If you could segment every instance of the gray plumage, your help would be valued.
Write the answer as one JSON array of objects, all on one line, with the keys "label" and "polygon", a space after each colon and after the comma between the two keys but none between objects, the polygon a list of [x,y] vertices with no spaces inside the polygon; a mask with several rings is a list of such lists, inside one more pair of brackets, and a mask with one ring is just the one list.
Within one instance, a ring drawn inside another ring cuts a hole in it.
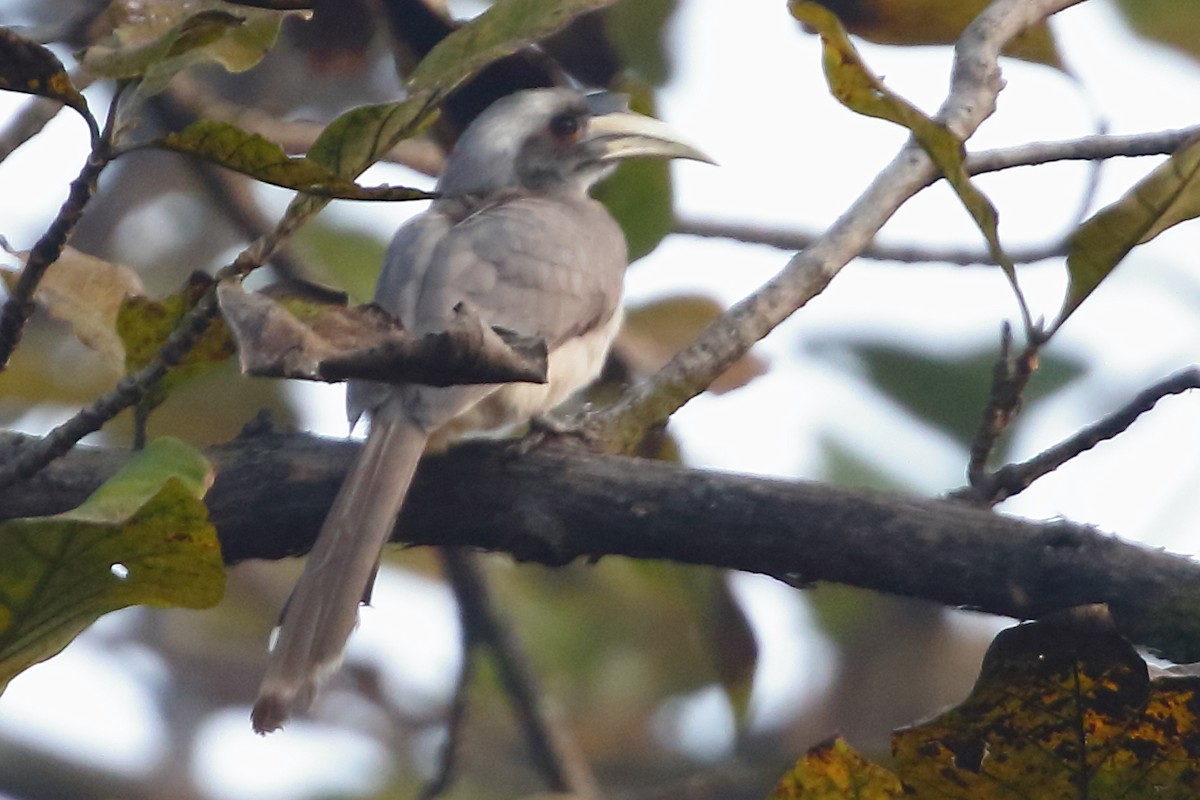
[{"label": "gray plumage", "polygon": [[549,352],[548,383],[437,387],[354,383],[349,388],[348,409],[352,421],[365,411],[371,414],[371,433],[329,513],[283,615],[252,716],[256,732],[278,729],[294,711],[307,707],[322,681],[338,668],[345,643],[356,624],[358,603],[369,591],[380,557],[423,451],[471,430],[502,428],[548,410],[597,377],[621,320],[620,297],[627,252],[621,229],[587,191],[623,157],[650,156],[706,159],[652,119],[613,109],[611,95],[587,97],[570,89],[523,91],[496,102],[465,130],[438,183],[439,199],[395,234],[381,273],[374,298],[417,334],[445,330],[457,303],[470,303],[484,322],[544,338]]}]

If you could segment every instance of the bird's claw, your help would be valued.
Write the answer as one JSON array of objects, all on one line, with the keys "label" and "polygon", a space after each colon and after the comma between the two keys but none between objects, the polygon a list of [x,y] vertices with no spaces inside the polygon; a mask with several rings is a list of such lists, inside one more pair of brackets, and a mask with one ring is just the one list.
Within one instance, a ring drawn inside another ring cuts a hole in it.
[{"label": "bird's claw", "polygon": [[552,417],[548,415],[536,415],[529,420],[529,431],[515,443],[514,449],[517,454],[523,455],[545,446],[571,448],[598,449],[599,439],[592,430],[585,425],[566,419]]}]

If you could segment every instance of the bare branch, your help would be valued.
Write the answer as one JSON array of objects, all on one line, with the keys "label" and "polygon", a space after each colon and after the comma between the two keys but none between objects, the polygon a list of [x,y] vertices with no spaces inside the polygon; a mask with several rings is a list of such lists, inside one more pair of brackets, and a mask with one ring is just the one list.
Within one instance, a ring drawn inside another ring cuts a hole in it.
[{"label": "bare branch", "polygon": [[[1112,158],[1170,154],[1186,141],[1200,134],[1200,126],[1190,128],[1133,135],[1098,135],[1054,142],[1038,142],[1012,147],[981,151],[968,156],[965,163],[968,174],[977,175],[1015,168],[1072,160],[1098,161]],[[746,224],[694,219],[677,219],[674,228],[675,233],[704,237],[727,238],[794,251],[803,250],[818,241],[820,235],[816,233]],[[978,249],[942,248],[930,246],[891,246],[872,242],[861,250],[857,257],[911,263],[935,262],[959,265],[996,264],[991,254]],[[1013,263],[1030,263],[1066,255],[1067,249],[1065,239],[1037,247],[1007,251]],[[941,177],[934,175],[927,185],[931,185]]]},{"label": "bare branch", "polygon": [[[803,250],[818,240],[819,234],[757,225],[698,219],[676,219],[674,233],[710,238],[726,238],[749,243],[766,245],[789,251]],[[914,263],[937,262],[963,266],[978,265],[996,265],[992,255],[985,251],[973,248],[945,248],[923,245],[889,245],[872,242],[857,254],[858,258]],[[1041,246],[1006,250],[1012,262],[1018,264],[1033,263],[1052,258],[1065,256],[1067,249],[1066,242],[1061,240]]]},{"label": "bare branch", "polygon": [[[723,567],[777,576],[794,583],[831,581],[1024,619],[1079,605],[1107,602],[1125,636],[1178,662],[1200,661],[1200,615],[1196,603],[1200,563],[1130,543],[1068,521],[1034,522],[1004,516],[957,502],[689,469],[659,462],[543,449],[518,458],[503,444],[474,443],[424,461],[399,522],[397,538],[418,545],[461,546],[509,553],[520,560],[556,565],[617,555]],[[309,548],[359,444],[294,434],[262,433],[207,451],[217,464],[217,480],[206,499],[227,562],[301,554]],[[46,514],[74,507],[127,460],[128,452],[79,447],[25,484],[0,491],[0,518]],[[28,437],[0,436],[0,463],[15,457]]]},{"label": "bare branch", "polygon": [[[615,451],[632,452],[645,430],[663,424],[673,412],[697,395],[774,328],[822,291],[848,261],[860,253],[898,208],[930,182],[937,174],[930,159],[917,143],[909,142],[833,226],[802,252],[793,257],[783,271],[751,295],[733,306],[656,374],[630,388],[613,406],[588,416],[586,423],[598,439]],[[965,31],[956,48],[956,60],[951,92],[938,115],[946,125],[965,140],[991,112],[1002,84],[997,61],[1003,44],[1026,28],[1081,0],[995,0]]]},{"label": "bare branch", "polygon": [[967,157],[966,164],[969,173],[973,175],[989,173],[1024,166],[1034,166],[1069,160],[1083,160],[1094,161],[1122,157],[1136,157],[1154,155],[1168,155],[1189,139],[1200,135],[1200,126],[1190,128],[1131,135],[1095,135],[1076,139],[1053,142],[1035,142],[1017,146],[977,152]]},{"label": "bare branch", "polygon": [[977,482],[951,493],[950,497],[985,505],[994,505],[1028,488],[1032,483],[1103,441],[1114,438],[1127,429],[1143,414],[1149,411],[1164,397],[1200,388],[1200,368],[1192,367],[1172,375],[1141,392],[1123,407],[1025,462],[1007,465],[989,475],[983,475]]}]

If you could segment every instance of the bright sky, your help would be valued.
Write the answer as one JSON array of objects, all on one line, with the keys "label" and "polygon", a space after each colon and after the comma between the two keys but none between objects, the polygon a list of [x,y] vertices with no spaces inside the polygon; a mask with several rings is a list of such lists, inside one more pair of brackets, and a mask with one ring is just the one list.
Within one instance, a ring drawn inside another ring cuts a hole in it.
[{"label": "bright sky", "polygon": [[[881,400],[854,366],[812,353],[813,344],[867,336],[959,353],[994,344],[1001,320],[1015,318],[1015,306],[998,270],[855,262],[822,295],[759,346],[772,372],[737,392],[693,401],[673,420],[691,464],[783,476],[819,476],[825,436],[876,461],[897,480],[932,495],[961,484],[966,459],[958,445]],[[896,150],[903,133],[883,122],[856,117],[828,97],[820,77],[818,44],[789,19],[783,2],[731,4],[717,0],[687,0],[671,32],[679,58],[673,85],[662,93],[662,115],[720,161],[721,167],[676,165],[678,207],[683,215],[819,231],[841,213]],[[1200,337],[1200,278],[1193,268],[1200,232],[1193,223],[1139,249],[1070,322],[1053,346],[1088,363],[1082,380],[1025,413],[1018,437],[1019,456],[1032,455],[1128,400],[1139,389],[1194,361]],[[1130,37],[1105,0],[1094,0],[1063,14],[1055,29],[1078,82],[1046,68],[1009,62],[999,112],[971,143],[976,149],[1089,134],[1098,110],[1117,134],[1195,125],[1194,108],[1176,98],[1200,96],[1200,72],[1194,62]],[[1196,553],[1200,420],[1194,396],[1167,400],[1118,441],[1102,445],[1004,506],[1006,511],[1039,519],[1061,516],[1178,552]],[[161,678],[149,656],[106,647],[106,632],[124,624],[117,614],[57,658],[16,679],[0,703],[3,735],[37,738],[131,772],[145,767],[158,729],[149,693]],[[235,711],[204,723],[199,771],[216,798],[285,798],[369,788],[354,776],[378,770],[382,756],[364,738],[301,726],[266,741],[251,736],[244,712]],[[354,644],[356,652],[388,663],[399,685],[422,685],[435,695],[457,663],[451,642],[427,630],[453,630],[449,598],[394,575],[385,580]],[[808,611],[796,594],[759,578],[741,575],[734,584],[766,638],[756,701],[764,724],[828,680],[828,651],[818,635],[797,637]],[[674,236],[630,272],[627,287],[631,303],[691,290],[733,303],[781,269],[789,254],[762,247]],[[80,122],[66,115],[0,167],[0,232],[26,248],[62,201],[24,187],[66,186],[79,167],[86,135]],[[981,182],[1001,212],[1003,238],[1011,245],[1040,243],[1060,235],[1073,221],[1086,173],[1077,164],[992,176]],[[895,49],[863,45],[864,57],[889,85],[927,109],[937,108],[947,87],[950,53],[945,48]],[[916,199],[882,233],[886,242],[978,245],[980,239],[950,194],[938,187]],[[664,709],[663,730],[678,730],[697,714],[716,735],[684,744],[696,755],[721,753],[720,707],[702,696]],[[1021,270],[1035,313],[1051,316],[1059,305],[1066,278],[1057,260]],[[1132,158],[1105,165],[1099,200],[1109,203],[1156,162]],[[340,206],[331,213],[381,231],[393,229],[406,210]],[[312,427],[339,435],[345,431],[335,391],[312,405]],[[417,663],[384,641],[423,641],[436,657]],[[0,118],[22,105],[19,97],[0,94]],[[423,610],[398,622],[387,609]],[[307,758],[308,748],[321,748],[324,759]]]}]

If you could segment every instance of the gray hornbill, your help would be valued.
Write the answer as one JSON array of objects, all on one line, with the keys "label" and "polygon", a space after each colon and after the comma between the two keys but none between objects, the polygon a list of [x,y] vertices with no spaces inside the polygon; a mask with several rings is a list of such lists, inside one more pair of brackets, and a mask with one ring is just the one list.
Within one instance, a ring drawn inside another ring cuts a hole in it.
[{"label": "gray hornbill", "polygon": [[626,242],[615,220],[587,192],[623,159],[641,156],[709,160],[658,121],[626,110],[623,97],[558,88],[521,91],[495,102],[463,132],[437,184],[438,200],[398,230],[388,251],[374,298],[417,335],[446,329],[456,304],[468,302],[486,323],[544,338],[550,354],[546,384],[463,385],[440,388],[409,384],[352,383],[347,397],[350,420],[370,412],[370,434],[327,516],[277,630],[252,718],[256,732],[277,730],[295,710],[306,708],[323,679],[336,670],[377,566],[422,453],[468,431],[501,428],[549,410],[597,377],[621,321],[622,278],[627,262]]}]

